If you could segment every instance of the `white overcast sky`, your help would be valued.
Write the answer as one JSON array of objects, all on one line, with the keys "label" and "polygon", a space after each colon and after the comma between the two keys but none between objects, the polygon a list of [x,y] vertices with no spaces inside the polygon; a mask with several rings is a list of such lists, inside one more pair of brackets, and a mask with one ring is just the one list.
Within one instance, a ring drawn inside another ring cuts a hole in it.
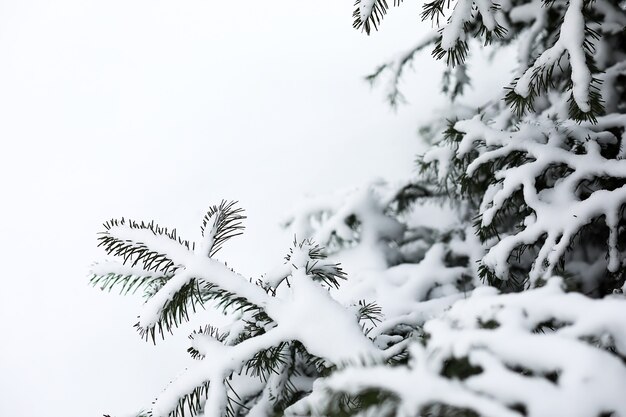
[{"label": "white overcast sky", "polygon": [[229,265],[249,276],[257,276],[280,261],[292,238],[278,228],[282,215],[303,196],[358,185],[374,177],[401,178],[411,173],[416,152],[421,147],[415,130],[442,100],[438,95],[441,67],[426,54],[415,61],[415,74],[406,76],[405,91],[412,104],[394,113],[384,104],[381,90],[371,90],[361,78],[383,60],[417,42],[428,27],[418,22],[419,4],[405,4],[386,18],[381,32],[369,37],[352,29],[352,0],[295,1],[87,0],[60,1],[0,0],[0,258],[2,265],[0,296],[0,417],[92,417],[105,413],[120,417],[145,406],[187,362],[184,330],[156,347],[141,341],[132,327],[142,299],[103,293],[86,285],[89,264],[102,256],[95,239],[104,219],[123,216],[157,220],[193,240],[199,236],[199,223],[207,206],[224,198],[240,200],[248,215],[247,232],[222,252]]}]

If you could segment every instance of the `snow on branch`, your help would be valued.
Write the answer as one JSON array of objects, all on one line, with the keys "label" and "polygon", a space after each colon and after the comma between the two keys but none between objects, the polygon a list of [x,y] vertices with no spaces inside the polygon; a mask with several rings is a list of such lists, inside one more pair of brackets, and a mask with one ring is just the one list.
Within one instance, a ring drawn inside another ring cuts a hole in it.
[{"label": "snow on branch", "polygon": [[[249,337],[233,345],[223,345],[228,339],[224,338],[223,342],[210,337],[193,337],[193,349],[201,356],[199,363],[188,370],[178,378],[159,396],[152,410],[152,416],[169,416],[178,406],[180,401],[195,389],[208,383],[204,416],[221,416],[228,400],[228,385],[222,383],[227,377],[246,368],[250,370],[259,366],[257,362],[267,354],[285,356],[284,350],[295,349],[295,340],[306,349],[307,355],[313,355],[324,360],[326,365],[344,366],[349,363],[368,363],[379,361],[382,357],[380,352],[363,333],[355,317],[333,299],[306,271],[306,265],[299,263],[295,266],[296,260],[292,257],[292,269],[287,289],[269,298],[264,309],[274,324],[266,323],[266,330],[254,337]],[[332,344],[328,345],[327,340],[333,340]]]},{"label": "snow on branch", "polygon": [[[445,57],[447,65],[452,67],[462,64],[465,60],[469,51],[467,42],[470,35],[483,38],[485,44],[489,44],[495,39],[503,38],[508,30],[498,22],[497,13],[500,5],[489,0],[457,0],[454,4],[452,11],[441,29],[432,54],[435,58],[440,59]],[[445,9],[449,8],[451,2],[447,0],[435,0],[424,4],[421,16],[423,20],[429,19],[435,24],[439,26],[439,20],[445,16]]]},{"label": "snow on branch", "polygon": [[142,268],[133,267],[109,261],[108,261],[93,264],[90,273],[91,277],[90,282],[93,286],[99,286],[101,290],[110,290],[114,287],[121,285],[120,294],[135,293],[139,288],[144,287],[144,291],[148,294],[161,287],[170,278],[167,276],[149,274]]},{"label": "snow on branch", "polygon": [[[141,266],[146,271],[160,272],[166,274],[175,271],[180,260],[184,258],[188,253],[194,249],[194,244],[177,236],[176,229],[169,230],[158,225],[152,221],[147,223],[142,221],[141,223],[123,219],[112,219],[104,224],[105,230],[100,234],[98,246],[102,246],[108,254],[122,258],[124,264],[129,264],[133,267]],[[150,242],[149,246],[144,242]]]},{"label": "snow on branch", "polygon": [[[211,300],[235,321],[221,332],[210,326],[191,335],[192,343],[189,353],[198,361],[164,390],[154,403],[149,415],[154,417],[196,415],[202,410],[205,416],[220,416],[237,408],[264,410],[268,412],[274,393],[270,386],[290,387],[280,395],[285,406],[310,391],[313,378],[329,368],[378,363],[385,360],[385,354],[366,335],[371,329],[362,325],[358,320],[378,323],[379,308],[373,303],[360,303],[358,311],[352,311],[335,300],[328,291],[338,287],[345,275],[338,264],[326,260],[323,249],[311,241],[295,242],[278,274],[255,282],[244,278],[213,257],[217,246],[241,231],[241,211],[229,202],[209,209],[202,226],[203,244],[195,245],[178,239],[174,233],[142,223],[115,222],[107,224],[105,248],[108,253],[122,257],[123,263],[107,261],[93,267],[94,283],[106,288],[119,285],[124,292],[143,286],[150,286],[137,326],[144,337],[154,339],[156,330],[162,335],[187,320],[189,311],[205,308]],[[164,253],[172,266],[163,267],[168,276],[154,278],[144,269],[132,266],[151,253]],[[257,380],[252,384],[245,384],[235,389],[254,390],[241,398],[229,381],[234,374]]]},{"label": "snow on branch", "polygon": [[[395,238],[396,250],[402,255],[392,264],[371,261],[376,252],[385,251],[378,245],[375,250],[357,240],[357,246],[347,247],[338,254],[350,272],[350,278],[339,289],[337,297],[346,304],[355,304],[361,300],[374,300],[381,312],[380,323],[366,333],[392,358],[406,354],[404,340],[419,331],[424,322],[443,311],[478,285],[477,262],[485,254],[471,228],[458,228],[452,225],[449,230],[436,230],[425,227],[406,227],[403,236]],[[322,217],[318,232],[344,218],[346,213],[360,212],[363,200],[353,198],[354,193],[349,193],[345,199],[333,194],[333,198],[316,200],[317,205],[309,202],[302,205],[301,210],[294,214],[293,220],[305,225],[319,217],[317,212],[324,207],[331,215]],[[394,206],[394,199],[399,197],[397,192],[373,193],[365,192],[369,199],[378,198],[378,207]],[[361,216],[361,227],[368,229],[378,227],[379,219],[375,216]],[[421,207],[417,204],[411,214],[419,216]],[[338,218],[332,213],[345,213]],[[416,199],[424,198],[426,194],[420,194]],[[428,197],[435,198],[429,191]],[[322,202],[330,203],[325,207]]]},{"label": "snow on branch", "polygon": [[[326,246],[330,252],[339,248],[347,246],[360,246],[375,249],[382,248],[388,262],[397,256],[392,247],[391,243],[401,238],[404,232],[404,226],[395,218],[387,212],[388,201],[396,196],[399,190],[387,188],[384,184],[377,182],[362,188],[348,192],[316,197],[303,202],[300,206],[295,208],[284,223],[285,227],[290,227],[296,236],[310,238]],[[426,194],[426,189],[420,191]]]},{"label": "snow on branch", "polygon": [[[353,28],[365,31],[368,36],[369,35],[373,26],[377,30],[384,16],[388,12],[389,6],[386,0],[356,0],[355,3],[356,8],[353,13],[354,22],[353,23]],[[399,6],[402,0],[393,0],[393,6]]]},{"label": "snow on branch", "polygon": [[522,115],[527,107],[532,109],[534,98],[546,91],[552,84],[552,73],[555,67],[560,66],[561,58],[567,53],[571,74],[572,87],[571,114],[580,120],[594,120],[596,116],[603,112],[601,97],[598,91],[599,79],[593,75],[598,72],[593,61],[593,55],[595,51],[594,43],[600,38],[600,34],[587,23],[589,12],[589,2],[584,0],[569,0],[558,38],[553,45],[538,56],[531,67],[527,69],[517,81],[507,95],[507,101]]},{"label": "snow on branch", "polygon": [[560,415],[579,417],[626,414],[626,404],[623,400],[622,388],[626,385],[626,343],[622,330],[626,324],[626,301],[622,298],[594,300],[577,293],[564,293],[560,278],[552,278],[544,287],[517,294],[499,294],[492,288],[477,289],[472,296],[455,303],[450,310],[426,323],[424,327],[427,337],[411,344],[409,366],[379,366],[339,370],[317,384],[312,395],[288,409],[287,415],[326,415],[348,411],[350,402],[339,400],[346,397],[356,402],[367,393],[378,400],[363,404],[386,408],[390,415],[424,415],[430,412],[449,415],[456,410],[465,414],[498,417],[538,417]]},{"label": "snow on branch", "polygon": [[[469,182],[481,167],[495,163],[513,155],[520,155],[521,163],[506,165],[496,170],[494,179],[487,189],[480,208],[480,228],[489,228],[494,224],[495,218],[506,211],[506,207],[514,198],[516,193],[521,192],[522,201],[528,214],[520,231],[501,238],[489,251],[483,259],[484,264],[494,272],[496,276],[506,279],[509,274],[509,258],[515,249],[541,241],[530,274],[531,283],[542,277],[551,275],[584,226],[599,218],[603,218],[609,232],[607,243],[608,249],[608,270],[613,273],[622,266],[623,256],[617,244],[618,228],[626,198],[626,164],[624,160],[610,159],[602,154],[602,145],[606,143],[617,143],[617,138],[608,131],[597,132],[588,127],[573,125],[560,126],[547,120],[542,121],[543,127],[523,123],[515,133],[492,129],[476,117],[455,123],[455,129],[464,134],[456,152],[460,158],[478,141],[484,142],[485,150],[469,164],[466,171]],[[610,189],[594,188],[594,182],[609,178],[617,182]]]}]

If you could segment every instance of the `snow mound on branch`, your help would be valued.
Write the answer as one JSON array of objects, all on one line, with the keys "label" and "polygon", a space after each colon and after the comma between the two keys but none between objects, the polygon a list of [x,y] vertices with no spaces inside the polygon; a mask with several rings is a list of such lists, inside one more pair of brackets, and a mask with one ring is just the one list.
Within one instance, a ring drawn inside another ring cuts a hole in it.
[{"label": "snow mound on branch", "polygon": [[392,394],[387,401],[402,416],[415,415],[434,405],[468,409],[485,416],[546,417],[560,415],[576,417],[607,415],[625,416],[626,412],[623,390],[626,385],[626,336],[623,330],[626,326],[626,300],[621,297],[601,300],[594,300],[577,293],[564,293],[561,278],[551,278],[544,287],[516,294],[499,294],[494,288],[479,288],[467,299],[457,301],[448,311],[426,322],[424,327],[427,337],[411,344],[409,366],[379,366],[341,370],[315,384],[314,394],[289,409],[295,415],[304,410],[319,416],[333,407],[327,400],[332,397],[318,393],[327,392],[357,394],[370,389]]}]

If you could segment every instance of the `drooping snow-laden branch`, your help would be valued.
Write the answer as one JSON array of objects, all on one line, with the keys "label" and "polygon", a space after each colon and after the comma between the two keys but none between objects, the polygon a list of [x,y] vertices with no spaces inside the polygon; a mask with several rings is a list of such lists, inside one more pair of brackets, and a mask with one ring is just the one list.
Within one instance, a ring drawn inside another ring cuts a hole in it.
[{"label": "drooping snow-laden branch", "polygon": [[515,84],[514,92],[527,99],[532,94],[536,94],[541,88],[538,81],[542,73],[557,65],[563,55],[567,52],[571,68],[572,92],[574,100],[582,112],[587,113],[591,111],[590,94],[590,89],[592,81],[592,73],[588,65],[586,56],[593,51],[589,37],[596,39],[598,35],[593,33],[585,33],[590,31],[586,24],[584,14],[585,0],[570,0],[561,26],[559,38],[554,45],[545,51],[537,58],[532,66],[528,68]]},{"label": "drooping snow-laden branch", "polygon": [[[570,116],[577,120],[595,121],[597,116],[604,112],[603,100],[607,101],[606,89],[601,86],[603,79],[602,71],[615,63],[608,60],[610,53],[606,50],[612,48],[609,38],[614,38],[626,25],[626,12],[603,0],[598,1],[572,0],[563,5],[558,2],[549,2],[542,4],[535,2],[513,8],[509,14],[513,22],[534,22],[520,42],[520,61],[522,73],[507,95],[507,102],[520,114],[533,107],[535,98],[556,86],[554,74],[568,68],[570,82],[560,87],[566,89],[570,95]],[[562,6],[565,10],[556,40],[536,57],[532,65],[528,65],[531,50],[539,35],[547,29],[547,8],[555,9]],[[598,15],[603,16],[601,25],[594,18]]]},{"label": "drooping snow-laden branch", "polygon": [[378,366],[340,370],[315,384],[313,394],[288,410],[288,415],[324,415],[341,410],[344,403],[338,400],[347,394],[357,399],[362,395],[376,393],[379,400],[370,405],[389,411],[381,415],[407,416],[446,410],[451,415],[456,411],[490,417],[541,417],[557,415],[580,417],[626,414],[626,404],[623,400],[622,389],[626,384],[626,341],[622,330],[626,324],[626,301],[622,298],[594,300],[577,293],[564,293],[561,278],[552,278],[544,287],[517,294],[498,294],[494,288],[479,288],[467,299],[458,301],[444,314],[425,323],[424,330],[428,337],[411,345],[409,366]]},{"label": "drooping snow-laden branch", "polygon": [[534,0],[534,1],[522,4],[512,8],[509,13],[509,17],[512,23],[530,25],[520,36],[518,46],[518,59],[522,71],[526,70],[532,63],[532,59],[533,47],[539,35],[545,30],[547,22],[547,9],[543,4],[542,0]]},{"label": "drooping snow-laden branch", "polygon": [[[440,177],[448,174],[440,171],[451,165],[447,158],[468,159],[464,174],[467,182],[482,181],[481,169],[491,167],[496,171],[490,180],[478,209],[480,217],[479,230],[494,227],[507,216],[520,216],[508,213],[515,198],[522,198],[518,213],[526,213],[517,230],[501,235],[481,260],[499,279],[509,278],[510,259],[515,250],[537,244],[539,248],[530,271],[530,283],[551,275],[584,227],[596,219],[602,219],[608,229],[607,245],[608,271],[614,272],[623,266],[623,253],[618,244],[618,240],[623,208],[626,202],[626,162],[619,157],[622,151],[611,157],[607,154],[607,145],[617,150],[623,138],[614,136],[615,129],[625,130],[626,119],[623,115],[613,114],[598,118],[597,124],[588,123],[580,125],[571,121],[559,124],[547,118],[521,124],[516,131],[494,129],[477,116],[472,119],[455,122],[454,129],[461,137],[460,141],[447,147],[448,153],[438,149],[426,155],[425,162],[439,161]],[[611,180],[610,190],[601,185],[596,187],[594,182]]]},{"label": "drooping snow-laden branch", "polygon": [[[389,5],[386,0],[356,0],[354,5],[356,7],[353,13],[354,22],[353,23],[353,28],[365,31],[368,35],[371,33],[372,27],[377,30],[384,16],[387,12],[389,8]],[[393,0],[393,6],[399,6],[402,0]]]}]

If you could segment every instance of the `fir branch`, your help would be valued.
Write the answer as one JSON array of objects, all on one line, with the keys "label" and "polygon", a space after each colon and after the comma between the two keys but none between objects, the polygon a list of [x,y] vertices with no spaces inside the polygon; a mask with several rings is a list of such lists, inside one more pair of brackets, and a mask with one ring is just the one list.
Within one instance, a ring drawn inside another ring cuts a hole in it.
[{"label": "fir branch", "polygon": [[259,378],[263,381],[267,381],[271,373],[277,374],[280,367],[286,364],[289,358],[289,343],[285,342],[282,342],[275,346],[256,352],[253,357],[246,362],[245,369],[246,373]]},{"label": "fir branch", "polygon": [[223,289],[216,285],[209,282],[202,282],[195,278],[192,278],[170,297],[159,311],[159,315],[156,322],[147,326],[142,326],[139,321],[135,326],[143,339],[156,343],[156,333],[164,338],[166,332],[171,334],[175,328],[179,327],[181,323],[188,321],[190,312],[194,313],[199,309],[204,309],[206,304],[211,301],[217,301],[215,307],[225,311],[233,307],[235,311],[247,312],[252,310],[256,315],[255,320],[270,320],[261,308],[250,302],[244,297]]},{"label": "fir branch", "polygon": [[[220,333],[219,329],[213,326],[209,325],[205,325],[205,326],[193,331],[188,337],[192,341],[200,337],[208,337],[214,339],[219,342],[223,343],[228,335]],[[193,359],[200,360],[204,359],[206,357],[192,346],[187,349],[187,351]]]},{"label": "fir branch", "polygon": [[[153,236],[157,238],[166,238],[176,244],[167,246],[175,250],[192,251],[195,245],[177,236],[176,229],[169,230],[153,222],[138,222],[122,218],[120,219],[113,219],[104,223],[105,230],[100,233],[98,247],[102,247],[108,254],[123,258],[123,263],[135,268],[139,263],[145,271],[161,272],[165,275],[173,274],[179,266],[171,258],[169,254],[163,253],[156,249],[150,248],[148,244],[136,239],[149,238]],[[169,243],[162,240],[161,244]],[[143,232],[149,232],[148,236]]]},{"label": "fir branch", "polygon": [[424,3],[422,7],[422,11],[420,16],[422,21],[430,20],[439,27],[440,19],[445,17],[444,12],[444,8],[449,10],[450,6],[450,0],[432,0],[434,1]]},{"label": "fir branch", "polygon": [[583,111],[578,105],[572,93],[568,100],[569,107],[568,109],[569,117],[578,122],[582,122],[587,121],[596,124],[598,120],[597,117],[603,114],[605,109],[604,106],[604,101],[600,93],[600,87],[601,81],[597,78],[593,77],[591,82],[589,92],[589,101],[590,107],[589,111]]},{"label": "fir branch", "polygon": [[130,273],[114,272],[94,273],[93,271],[89,283],[94,286],[99,286],[102,291],[110,291],[117,286],[121,286],[119,293],[125,295],[130,293],[134,294],[139,288],[144,287],[146,295],[151,294],[153,290],[161,287],[169,278],[168,276],[159,276],[145,275]]},{"label": "fir branch", "polygon": [[454,67],[464,63],[468,54],[469,50],[467,42],[463,40],[459,39],[457,40],[452,48],[446,49],[442,48],[442,39],[441,37],[435,42],[435,46],[432,52],[433,57],[439,60],[445,58],[446,65],[450,67]]},{"label": "fir branch", "polygon": [[[190,417],[199,416],[203,409],[204,404],[208,397],[210,382],[206,381],[192,389],[190,392],[183,395],[179,398],[175,408],[169,413],[169,417]],[[151,409],[147,416],[151,417],[154,415]]]},{"label": "fir branch", "polygon": [[242,221],[247,217],[242,214],[244,210],[240,208],[236,207],[237,201],[232,201],[228,202],[223,199],[219,206],[215,205],[210,208],[204,217],[202,223],[201,230],[205,245],[204,249],[209,257],[213,257],[221,248],[224,243],[231,238],[242,234],[244,229]]},{"label": "fir branch", "polygon": [[[353,28],[363,30],[369,35],[371,31],[372,25],[377,31],[380,23],[389,8],[389,6],[386,0],[356,0],[354,5],[356,8],[353,13],[354,22],[353,23]],[[393,7],[401,5],[402,0],[393,0]]]},{"label": "fir branch", "polygon": [[145,326],[139,320],[134,326],[145,341],[152,340],[153,344],[156,344],[156,336],[157,332],[163,340],[166,332],[172,334],[173,329],[179,327],[181,323],[188,321],[190,309],[195,313],[199,307],[203,308],[204,302],[198,281],[194,277],[186,283],[167,300],[160,310],[159,315],[156,322]]},{"label": "fir branch", "polygon": [[[365,335],[369,335],[372,329],[377,326],[377,324],[381,322],[383,317],[382,310],[380,306],[374,302],[367,302],[364,300],[359,300],[358,305],[357,317],[360,323],[362,328]],[[369,325],[366,323],[369,322]]]},{"label": "fir branch", "polygon": [[346,280],[346,275],[338,263],[329,263],[322,261],[327,257],[323,248],[315,243],[310,239],[305,239],[299,243],[294,239],[293,246],[285,257],[286,263],[291,265],[294,269],[304,268],[305,272],[314,279],[330,287],[339,288],[339,280]]},{"label": "fir branch", "polygon": [[[534,98],[540,95],[553,85],[553,68],[558,65],[562,57],[567,53],[571,75],[569,87],[571,91],[570,114],[576,121],[594,121],[604,110],[596,84],[600,82],[598,77],[594,77],[599,71],[594,63],[595,43],[601,37],[599,33],[589,25],[595,19],[589,6],[592,2],[584,0],[570,0],[563,15],[563,20],[560,24],[560,34],[552,46],[541,53],[535,60],[532,66],[524,71],[523,75],[514,83],[514,89],[507,94],[507,103],[514,105],[514,110],[519,114],[524,112],[524,108],[531,109]],[[583,36],[575,36],[578,31],[582,32]],[[528,99],[527,103],[522,99]]]}]

